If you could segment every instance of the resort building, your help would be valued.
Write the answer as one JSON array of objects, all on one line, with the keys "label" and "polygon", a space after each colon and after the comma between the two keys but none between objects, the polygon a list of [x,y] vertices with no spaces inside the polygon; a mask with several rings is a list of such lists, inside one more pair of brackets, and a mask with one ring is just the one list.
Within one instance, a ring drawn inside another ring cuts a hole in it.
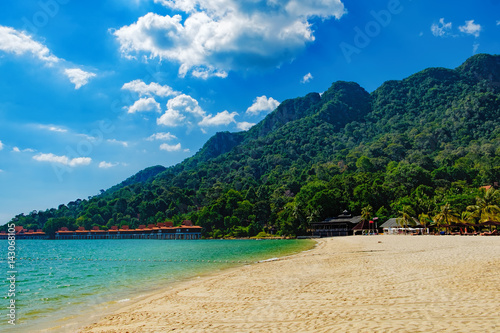
[{"label": "resort building", "polygon": [[201,239],[201,233],[202,227],[193,225],[192,221],[188,220],[183,221],[181,226],[174,227],[172,222],[158,223],[157,225],[151,224],[147,225],[141,225],[136,229],[131,229],[126,224],[120,227],[116,226],[111,227],[109,230],[100,230],[99,227],[93,227],[92,230],[86,230],[82,227],[79,227],[78,230],[72,231],[65,227],[57,231],[54,238],[59,240],[66,239],[148,239],[183,240],[192,240]]},{"label": "resort building", "polygon": [[[40,229],[35,230],[31,229],[29,230],[25,229],[21,226],[16,226],[15,229],[15,236],[16,240],[21,239],[49,239],[48,235]],[[9,234],[5,232],[1,232],[0,235],[0,239],[8,239]]]},{"label": "resort building", "polygon": [[361,220],[353,229],[353,234],[356,235],[358,234],[363,235],[374,235],[378,234],[378,227],[377,229],[378,218],[376,217],[371,220]]},{"label": "resort building", "polygon": [[311,224],[313,237],[327,237],[344,236],[353,235],[353,229],[361,220],[361,216],[353,216],[346,211],[342,214],[334,218],[330,218],[320,222],[315,222]]}]

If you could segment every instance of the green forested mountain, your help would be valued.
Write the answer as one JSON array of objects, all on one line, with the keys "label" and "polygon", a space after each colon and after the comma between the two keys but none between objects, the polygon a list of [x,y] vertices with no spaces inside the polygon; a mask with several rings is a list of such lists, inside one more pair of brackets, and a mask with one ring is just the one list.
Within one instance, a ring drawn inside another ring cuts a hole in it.
[{"label": "green forested mountain", "polygon": [[168,168],[158,166],[147,169],[89,200],[78,200],[54,209],[16,216],[16,223],[31,229],[41,227],[50,233],[60,227],[130,225],[146,224],[171,220],[178,224],[183,219],[189,219],[204,227],[205,236],[213,237],[254,235],[261,231],[273,230],[282,235],[298,235],[306,233],[310,222],[337,215],[346,208],[356,214],[370,205],[373,214],[383,219],[409,211],[413,216],[435,214],[446,202],[459,211],[474,203],[480,186],[500,182],[500,56],[481,54],[469,59],[457,69],[433,68],[424,70],[400,81],[389,81],[370,94],[354,82],[336,82],[323,94],[314,93],[285,101],[262,121],[247,132],[215,134],[198,153],[178,165]]}]

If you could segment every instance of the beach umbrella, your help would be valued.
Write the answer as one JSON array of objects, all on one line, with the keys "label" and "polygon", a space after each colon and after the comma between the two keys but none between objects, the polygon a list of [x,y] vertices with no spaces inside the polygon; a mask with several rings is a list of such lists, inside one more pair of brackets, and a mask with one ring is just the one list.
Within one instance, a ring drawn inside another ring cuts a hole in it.
[{"label": "beach umbrella", "polygon": [[491,227],[494,226],[499,226],[500,224],[500,222],[488,220],[489,221],[485,221],[481,223],[481,225],[486,226],[490,226],[490,230],[490,232],[492,228]]}]

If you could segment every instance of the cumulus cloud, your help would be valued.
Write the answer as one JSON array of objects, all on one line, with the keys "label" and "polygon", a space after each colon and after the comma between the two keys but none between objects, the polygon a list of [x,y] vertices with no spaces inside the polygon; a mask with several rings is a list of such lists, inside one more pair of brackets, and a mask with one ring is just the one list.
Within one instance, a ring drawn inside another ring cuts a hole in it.
[{"label": "cumulus cloud", "polygon": [[174,152],[179,151],[183,148],[181,148],[181,143],[179,143],[175,145],[170,145],[165,143],[160,145],[160,150],[164,150],[170,152]]},{"label": "cumulus cloud", "polygon": [[256,115],[262,112],[270,112],[277,108],[278,107],[280,103],[276,100],[271,97],[267,98],[264,94],[264,96],[257,97],[254,101],[253,105],[248,108],[246,112],[247,114]]},{"label": "cumulus cloud", "polygon": [[464,33],[467,34],[469,34],[475,36],[476,38],[480,36],[480,33],[482,29],[481,25],[477,24],[474,23],[474,20],[468,20],[470,21],[465,21],[465,25],[461,26],[459,26],[459,30]]},{"label": "cumulus cloud", "polygon": [[237,124],[237,128],[243,131],[247,131],[252,127],[256,124],[255,123],[243,122],[238,122]]},{"label": "cumulus cloud", "polygon": [[193,115],[202,117],[206,114],[199,105],[197,100],[188,95],[182,94],[172,99],[167,102],[167,109],[171,109],[189,113],[193,114]]},{"label": "cumulus cloud", "polygon": [[51,54],[50,50],[44,45],[36,41],[30,36],[21,31],[18,31],[10,27],[2,26],[0,24],[0,51],[17,55],[18,56],[29,54],[50,65],[59,62],[60,59]]},{"label": "cumulus cloud", "polygon": [[166,133],[162,132],[160,133],[156,133],[152,135],[145,140],[149,141],[160,140],[169,141],[175,139],[177,139],[177,137],[168,132]]},{"label": "cumulus cloud", "polygon": [[[202,109],[197,100],[190,96],[185,94],[181,94],[171,99],[167,102],[167,109],[162,116],[157,119],[157,124],[170,127],[185,125],[191,126],[198,123],[203,133],[205,127],[226,125],[236,122],[234,118],[239,114],[235,112],[230,113],[227,111],[220,112],[214,115],[208,114]],[[170,140],[176,137],[168,133],[156,133],[147,140]]]},{"label": "cumulus cloud", "polygon": [[160,125],[171,127],[175,127],[181,125],[182,121],[186,119],[186,117],[182,115],[179,111],[170,109],[167,109],[163,115],[159,118],[157,120],[157,124]]},{"label": "cumulus cloud", "polygon": [[1,140],[0,141],[0,151],[3,150],[4,146]]},{"label": "cumulus cloud", "polygon": [[234,117],[238,115],[239,114],[235,112],[229,113],[228,111],[225,111],[218,113],[214,116],[210,115],[204,117],[202,121],[198,123],[201,127],[218,126],[223,125],[227,125],[235,121]]},{"label": "cumulus cloud", "polygon": [[167,109],[161,117],[157,119],[157,124],[172,127],[179,126],[186,118],[185,114],[200,118],[204,117],[206,114],[204,110],[200,107],[197,100],[188,95],[183,94],[170,99],[167,103]]},{"label": "cumulus cloud", "polygon": [[156,112],[160,113],[161,112],[161,108],[159,103],[152,97],[147,97],[149,98],[142,98],[136,101],[133,105],[129,107],[127,113],[132,114],[138,112]]},{"label": "cumulus cloud", "polygon": [[149,84],[147,84],[141,80],[135,80],[130,82],[126,83],[122,86],[122,90],[127,90],[138,93],[141,96],[154,96],[163,97],[174,96],[179,94],[179,92],[173,90],[170,86],[166,85],[161,85],[157,83],[153,82]]},{"label": "cumulus cloud", "polygon": [[107,169],[110,168],[115,167],[119,165],[119,163],[114,163],[102,161],[102,162],[99,163],[99,168]]},{"label": "cumulus cloud", "polygon": [[78,68],[69,68],[64,70],[65,75],[69,78],[70,82],[74,84],[75,85],[75,89],[78,89],[87,84],[91,78],[95,77],[96,75],[95,73],[87,72],[82,70]]},{"label": "cumulus cloud", "polygon": [[92,159],[88,157],[80,157],[71,159],[66,156],[58,156],[51,153],[47,154],[38,154],[32,157],[37,161],[41,162],[45,162],[56,163],[72,167],[83,166],[88,165],[91,163]]},{"label": "cumulus cloud", "polygon": [[278,66],[285,61],[289,61],[309,43],[315,39],[310,20],[316,17],[323,19],[340,18],[346,13],[342,0],[269,0],[265,1],[211,0],[154,0],[159,3],[183,15],[164,16],[151,12],[139,18],[136,22],[112,32],[119,42],[122,55],[131,59],[144,54],[151,58],[166,59],[179,64],[179,74],[182,78],[189,72],[196,77],[204,79],[215,76],[226,77],[229,70],[245,70],[252,67],[257,68]]},{"label": "cumulus cloud", "polygon": [[302,78],[301,83],[305,84],[306,83],[310,82],[313,78],[312,74],[310,73],[307,74]]},{"label": "cumulus cloud", "polygon": [[437,37],[444,37],[450,35],[452,27],[452,23],[451,22],[445,23],[444,18],[440,18],[439,23],[437,24],[432,24],[431,29],[432,34]]}]

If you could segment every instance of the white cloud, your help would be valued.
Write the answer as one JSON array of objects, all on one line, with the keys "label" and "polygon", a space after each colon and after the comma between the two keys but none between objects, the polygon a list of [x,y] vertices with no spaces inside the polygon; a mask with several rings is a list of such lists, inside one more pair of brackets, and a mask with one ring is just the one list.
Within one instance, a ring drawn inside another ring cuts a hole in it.
[{"label": "white cloud", "polygon": [[73,167],[78,166],[83,166],[88,165],[91,163],[92,159],[88,157],[78,157],[80,158],[75,158],[70,160],[69,162],[69,166]]},{"label": "white cloud", "polygon": [[4,146],[1,140],[0,141],[0,151],[3,150]]},{"label": "white cloud", "polygon": [[29,54],[50,65],[59,62],[60,59],[51,54],[50,50],[44,45],[32,39],[32,37],[21,31],[18,31],[10,27],[2,26],[0,24],[0,51],[17,55],[18,56]]},{"label": "white cloud", "polygon": [[53,132],[64,133],[68,132],[68,130],[61,127],[56,126],[52,125],[39,125],[38,127],[41,129],[48,130]]},{"label": "white cloud", "polygon": [[247,131],[256,124],[254,123],[244,122],[240,122],[238,123],[237,124],[237,128],[243,131]]},{"label": "white cloud", "polygon": [[97,75],[94,73],[84,71],[78,68],[67,68],[68,62],[53,55],[48,47],[39,42],[34,40],[32,36],[28,35],[24,31],[19,31],[13,28],[0,25],[0,51],[1,51],[19,56],[30,55],[40,60],[49,66],[54,66],[54,64],[59,64],[57,68],[63,72],[75,86],[75,90],[87,84],[90,79]]},{"label": "white cloud", "polygon": [[119,165],[119,163],[114,163],[102,161],[102,162],[99,163],[99,168],[107,169],[110,168],[115,167]]},{"label": "white cloud", "polygon": [[213,76],[226,77],[229,70],[246,70],[250,68],[275,67],[286,61],[291,61],[307,44],[315,40],[310,19],[317,17],[323,19],[340,18],[346,13],[342,0],[311,0],[307,1],[291,0],[246,1],[230,0],[154,0],[163,5],[183,15],[164,16],[151,12],[139,18],[136,22],[112,32],[120,44],[120,49],[123,57],[132,58],[144,54],[150,58],[166,59],[180,64],[179,75],[184,77],[190,70],[193,76],[205,79]]},{"label": "white cloud", "polygon": [[58,156],[51,153],[47,154],[40,154],[33,156],[33,159],[40,162],[48,162],[61,164],[72,167],[88,165],[91,163],[92,159],[88,157],[80,157],[71,159],[66,156]]},{"label": "white cloud", "polygon": [[228,111],[225,111],[218,113],[214,116],[210,115],[204,117],[202,121],[198,123],[199,125],[203,127],[214,126],[227,125],[235,121],[234,117],[238,115],[239,114],[235,112],[229,113]]},{"label": "white cloud", "polygon": [[107,142],[117,144],[123,145],[121,146],[125,147],[129,147],[128,142],[116,140],[117,139],[108,139]]},{"label": "white cloud", "polygon": [[444,37],[450,35],[452,27],[452,23],[451,22],[445,23],[444,18],[440,18],[439,23],[440,24],[432,24],[431,29],[432,32],[434,36],[439,37]]},{"label": "white cloud", "polygon": [[248,114],[256,115],[260,113],[261,112],[270,112],[277,108],[278,107],[280,103],[276,100],[271,97],[267,98],[264,94],[264,96],[257,97],[254,101],[253,105],[248,108],[246,112]]},{"label": "white cloud", "polygon": [[35,152],[35,150],[30,148],[28,148],[21,150],[16,146],[17,147],[13,147],[12,152],[20,153],[21,152],[31,152],[29,153]]},{"label": "white cloud", "polygon": [[186,119],[186,117],[182,115],[179,111],[175,110],[167,109],[163,115],[159,118],[157,119],[157,123],[158,125],[162,125],[170,127],[174,127],[179,126],[184,119]]},{"label": "white cloud", "polygon": [[179,94],[179,92],[175,91],[167,85],[163,86],[157,83],[153,82],[148,85],[141,80],[135,80],[130,82],[126,83],[122,86],[122,90],[127,90],[138,93],[141,96],[151,96],[155,95],[159,97],[163,97],[174,96]]},{"label": "white cloud", "polygon": [[78,89],[87,84],[91,78],[95,77],[96,75],[95,73],[87,72],[82,70],[78,68],[68,68],[64,70],[65,75],[68,77],[71,83],[75,84],[75,89]]},{"label": "white cloud", "polygon": [[470,21],[465,21],[465,25],[461,26],[459,26],[459,30],[464,33],[472,35],[476,37],[476,38],[479,37],[480,33],[482,29],[481,25],[477,24],[474,23],[474,20],[468,20]]},{"label": "white cloud", "polygon": [[163,133],[163,132],[161,133],[156,133],[152,135],[146,139],[147,141],[162,140],[168,141],[170,140],[177,139],[177,137],[168,132],[167,133]]},{"label": "white cloud", "polygon": [[193,117],[201,118],[206,115],[205,111],[199,106],[197,100],[187,95],[183,94],[170,99],[167,103],[167,109],[161,117],[157,119],[157,124],[167,126],[173,127],[178,126],[186,119],[186,115],[189,115]]},{"label": "white cloud", "polygon": [[199,105],[197,100],[188,95],[182,94],[172,99],[167,102],[167,109],[179,110],[180,111],[190,113],[196,116],[200,116],[201,117],[205,116],[205,113]]},{"label": "white cloud", "polygon": [[480,45],[479,43],[474,43],[473,46],[473,54],[476,54],[478,49]]},{"label": "white cloud", "polygon": [[179,143],[175,145],[169,145],[165,143],[160,145],[160,150],[164,150],[170,152],[180,151],[182,148],[181,149],[181,144]]},{"label": "white cloud", "polygon": [[220,71],[216,70],[210,66],[208,67],[210,68],[199,68],[193,69],[191,73],[192,75],[193,76],[198,78],[205,79],[205,80],[213,76],[216,77],[222,78],[226,78],[228,76],[227,72],[224,71]]},{"label": "white cloud", "polygon": [[312,74],[310,73],[307,74],[302,78],[301,83],[305,84],[306,83],[310,82],[313,78]]},{"label": "white cloud", "polygon": [[132,114],[138,112],[161,112],[161,108],[159,103],[152,97],[147,97],[149,98],[142,98],[136,101],[133,105],[129,107],[127,113]]}]

